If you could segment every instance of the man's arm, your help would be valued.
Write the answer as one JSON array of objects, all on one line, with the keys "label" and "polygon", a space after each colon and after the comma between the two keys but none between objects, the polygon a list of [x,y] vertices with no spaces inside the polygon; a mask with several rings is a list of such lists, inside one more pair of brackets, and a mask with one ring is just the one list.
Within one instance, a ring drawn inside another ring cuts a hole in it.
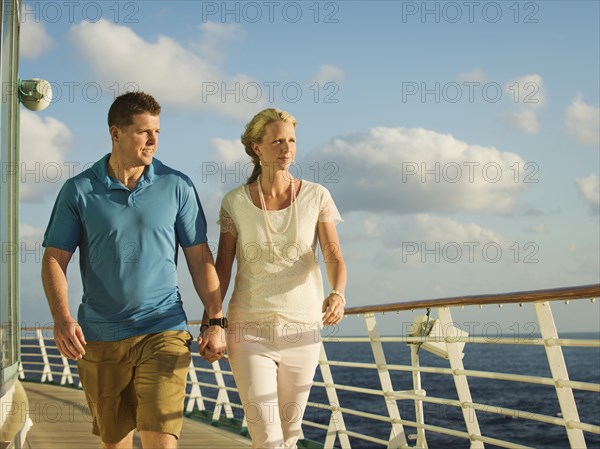
[{"label": "man's arm", "polygon": [[[223,318],[222,299],[218,277],[215,268],[212,254],[207,243],[204,243],[183,249],[195,289],[204,305],[205,311],[208,315],[208,318]],[[225,330],[215,325],[206,333],[199,346],[200,354],[206,348],[218,358],[223,357],[226,348],[225,337]]]},{"label": "man's arm", "polygon": [[45,251],[42,260],[42,281],[45,293],[54,322],[54,337],[58,350],[63,356],[75,360],[80,359],[85,353],[84,345],[86,344],[82,329],[70,313],[68,301],[68,288],[66,276],[68,264],[73,253],[49,246]]}]

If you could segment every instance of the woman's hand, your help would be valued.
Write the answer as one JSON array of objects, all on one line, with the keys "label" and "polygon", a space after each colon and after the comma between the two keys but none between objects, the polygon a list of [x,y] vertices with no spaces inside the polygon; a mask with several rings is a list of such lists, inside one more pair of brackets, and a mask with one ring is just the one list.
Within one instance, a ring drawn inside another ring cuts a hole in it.
[{"label": "woman's hand", "polygon": [[322,310],[323,314],[323,325],[335,325],[340,323],[343,318],[344,314],[344,306],[345,304],[343,298],[336,294],[332,292],[325,299],[323,303]]}]

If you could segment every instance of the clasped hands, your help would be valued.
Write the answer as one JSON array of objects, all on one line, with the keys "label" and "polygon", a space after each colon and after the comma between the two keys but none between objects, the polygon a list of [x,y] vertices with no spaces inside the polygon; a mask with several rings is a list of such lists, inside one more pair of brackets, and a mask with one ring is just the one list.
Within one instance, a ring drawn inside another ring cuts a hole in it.
[{"label": "clasped hands", "polygon": [[204,359],[211,363],[224,357],[226,349],[225,329],[219,326],[210,326],[201,331],[199,338],[198,336],[199,353]]}]

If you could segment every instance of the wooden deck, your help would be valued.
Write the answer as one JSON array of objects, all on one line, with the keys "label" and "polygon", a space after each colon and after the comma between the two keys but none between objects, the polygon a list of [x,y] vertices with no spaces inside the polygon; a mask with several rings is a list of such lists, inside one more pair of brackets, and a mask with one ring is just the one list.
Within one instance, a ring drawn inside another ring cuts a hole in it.
[{"label": "wooden deck", "polygon": [[[53,385],[24,382],[24,386],[28,396],[30,418],[34,424],[28,434],[26,447],[32,449],[100,449],[100,439],[91,433],[91,416],[82,391]],[[185,418],[182,433],[179,442],[179,449],[224,448],[231,449],[251,447],[250,440],[227,431],[209,425]],[[134,448],[138,449],[142,448],[139,438],[136,433],[134,440]]]}]

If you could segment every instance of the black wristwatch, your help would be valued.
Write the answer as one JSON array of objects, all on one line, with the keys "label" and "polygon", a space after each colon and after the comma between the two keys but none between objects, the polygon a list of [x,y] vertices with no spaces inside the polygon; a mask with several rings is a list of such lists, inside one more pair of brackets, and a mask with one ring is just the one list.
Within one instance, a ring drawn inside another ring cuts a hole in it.
[{"label": "black wristwatch", "polygon": [[213,326],[219,326],[224,329],[228,329],[228,321],[226,317],[210,319],[209,318],[208,323],[209,324],[203,324],[200,326],[200,330],[201,334],[206,328]]}]

